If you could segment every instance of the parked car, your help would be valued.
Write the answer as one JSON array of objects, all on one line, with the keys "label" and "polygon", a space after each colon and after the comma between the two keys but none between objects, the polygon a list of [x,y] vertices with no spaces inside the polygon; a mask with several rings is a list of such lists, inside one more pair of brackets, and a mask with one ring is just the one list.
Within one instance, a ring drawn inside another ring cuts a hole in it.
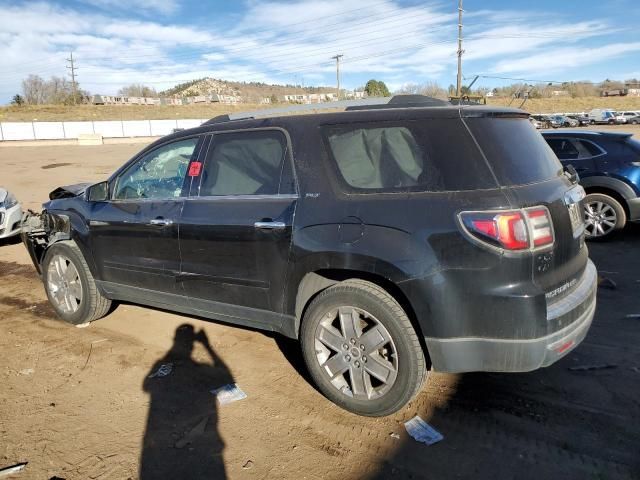
[{"label": "parked car", "polygon": [[598,124],[616,124],[615,114],[612,110],[604,109],[594,109],[590,111],[588,116],[591,124],[593,125]]},{"label": "parked car", "polygon": [[535,114],[537,115],[531,115],[530,118],[534,119],[537,123],[537,124],[536,128],[545,129],[551,128],[551,123],[548,117],[549,116]]},{"label": "parked car", "polygon": [[529,371],[554,363],[583,341],[594,315],[597,275],[585,245],[581,203],[585,191],[567,174],[522,110],[484,106],[459,106],[419,96],[401,96],[352,104],[345,112],[276,116],[268,111],[217,117],[199,127],[171,134],[153,143],[123,165],[106,181],[60,188],[52,192],[42,214],[25,218],[23,237],[55,312],[67,322],[82,324],[106,315],[113,301],[128,301],[277,332],[300,340],[303,357],[318,388],[336,404],[358,414],[376,416],[396,412],[418,392],[429,368],[442,372],[493,371]]},{"label": "parked car", "polygon": [[572,164],[580,176],[580,183],[585,188],[587,195],[584,202],[587,238],[595,239],[608,238],[616,231],[624,227],[627,221],[640,221],[640,142],[633,139],[631,134],[614,132],[572,131],[562,132],[542,132],[543,136],[561,162],[566,165]]},{"label": "parked car", "polygon": [[624,111],[626,112],[621,112],[620,115],[625,120],[621,123],[637,124],[640,123],[640,112],[636,111]]},{"label": "parked car", "polygon": [[568,117],[578,122],[578,125],[575,126],[586,126],[591,124],[590,120],[588,116],[584,115],[570,115]]},{"label": "parked car", "polygon": [[543,124],[542,123],[531,116],[530,115],[529,120],[533,126],[537,129],[541,129],[543,128]]},{"label": "parked car", "polygon": [[20,233],[21,228],[22,212],[21,206],[14,195],[9,192],[0,186],[0,239],[3,239],[14,236]]},{"label": "parked car", "polygon": [[579,126],[579,122],[572,118],[562,115],[553,115],[549,117],[551,121],[551,125],[553,128],[566,127],[575,127]]}]

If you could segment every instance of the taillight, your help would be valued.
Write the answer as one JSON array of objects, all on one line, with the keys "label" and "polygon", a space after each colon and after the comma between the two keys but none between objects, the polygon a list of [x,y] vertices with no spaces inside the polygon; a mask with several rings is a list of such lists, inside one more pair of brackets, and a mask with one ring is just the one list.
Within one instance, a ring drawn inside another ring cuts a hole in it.
[{"label": "taillight", "polygon": [[512,251],[526,250],[545,247],[553,244],[554,240],[553,229],[550,214],[546,207],[534,207],[520,210],[491,212],[461,212],[460,218],[467,232],[475,238],[493,246]]}]

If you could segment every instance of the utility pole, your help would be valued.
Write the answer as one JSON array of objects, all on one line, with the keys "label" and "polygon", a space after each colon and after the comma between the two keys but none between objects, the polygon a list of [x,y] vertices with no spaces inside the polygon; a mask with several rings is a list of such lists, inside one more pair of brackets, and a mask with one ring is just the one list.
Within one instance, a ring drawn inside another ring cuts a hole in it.
[{"label": "utility pole", "polygon": [[73,52],[70,52],[70,56],[71,57],[66,60],[71,64],[65,67],[71,70],[72,87],[73,95],[73,103],[75,106],[77,99],[76,74],[77,67],[75,67],[73,55]]},{"label": "utility pole", "polygon": [[341,54],[338,54],[330,58],[337,60],[336,61],[336,66],[337,86],[337,99],[340,100],[340,59],[345,55]]},{"label": "utility pole", "polygon": [[458,58],[457,81],[457,85],[456,94],[460,99],[462,92],[461,93],[462,84],[461,86],[462,76],[462,54],[465,52],[462,48],[462,33],[463,25],[462,21],[463,11],[463,0],[458,0],[458,49],[457,54]]}]

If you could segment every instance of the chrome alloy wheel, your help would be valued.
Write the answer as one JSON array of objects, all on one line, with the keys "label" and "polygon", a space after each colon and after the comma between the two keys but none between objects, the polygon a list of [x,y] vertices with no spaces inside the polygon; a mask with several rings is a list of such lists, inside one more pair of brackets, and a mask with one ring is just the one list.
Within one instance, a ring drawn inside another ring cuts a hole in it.
[{"label": "chrome alloy wheel", "polygon": [[617,215],[612,206],[600,201],[596,201],[585,204],[585,226],[587,237],[601,237],[611,233],[614,229],[617,222]]},{"label": "chrome alloy wheel", "polygon": [[64,313],[73,313],[77,311],[81,303],[83,294],[81,281],[77,270],[73,263],[66,256],[59,254],[55,254],[52,259],[47,270],[47,284],[50,295],[52,301],[59,310]]},{"label": "chrome alloy wheel", "polygon": [[321,369],[335,388],[344,394],[357,399],[368,400],[381,397],[390,390],[396,381],[398,370],[398,357],[395,345],[388,330],[373,316],[360,308],[345,306],[333,310],[325,314],[319,323],[315,333],[315,347],[316,357]]}]

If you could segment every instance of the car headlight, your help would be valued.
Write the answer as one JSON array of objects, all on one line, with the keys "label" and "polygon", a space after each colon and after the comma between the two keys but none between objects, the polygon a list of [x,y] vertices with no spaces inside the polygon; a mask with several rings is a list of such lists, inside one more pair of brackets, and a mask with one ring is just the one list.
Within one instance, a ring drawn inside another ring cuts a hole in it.
[{"label": "car headlight", "polygon": [[16,205],[18,202],[15,196],[11,193],[7,193],[7,195],[5,198],[4,202],[0,202],[0,206],[3,206],[8,209]]}]

